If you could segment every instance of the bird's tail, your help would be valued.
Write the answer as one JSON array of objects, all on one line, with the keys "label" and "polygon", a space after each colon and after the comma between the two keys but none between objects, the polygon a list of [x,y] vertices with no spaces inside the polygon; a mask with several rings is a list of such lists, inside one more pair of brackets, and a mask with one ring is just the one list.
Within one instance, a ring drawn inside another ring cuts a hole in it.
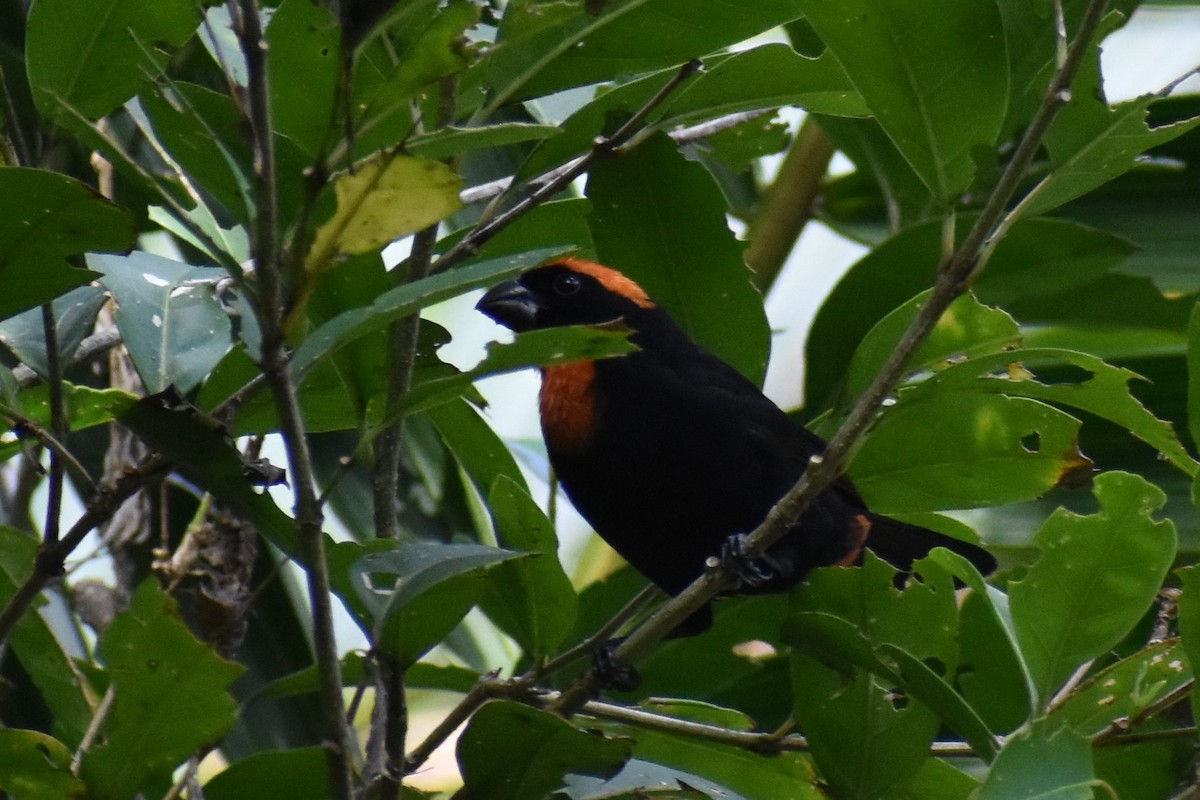
[{"label": "bird's tail", "polygon": [[994,557],[981,547],[928,529],[871,513],[869,517],[871,524],[865,544],[878,556],[903,572],[910,572],[914,562],[925,556],[935,547],[944,547],[964,557],[974,565],[982,575],[988,575],[996,569],[997,563]]}]

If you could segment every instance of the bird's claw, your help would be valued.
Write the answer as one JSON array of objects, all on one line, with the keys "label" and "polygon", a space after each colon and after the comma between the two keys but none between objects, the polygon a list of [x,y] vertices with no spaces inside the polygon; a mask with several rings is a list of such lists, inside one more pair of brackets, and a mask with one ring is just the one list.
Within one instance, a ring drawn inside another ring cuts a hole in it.
[{"label": "bird's claw", "polygon": [[633,691],[641,684],[641,675],[634,665],[618,657],[615,652],[621,641],[620,639],[613,639],[604,643],[593,653],[592,666],[594,676],[601,687],[618,691]]},{"label": "bird's claw", "polygon": [[776,561],[766,554],[750,557],[745,553],[749,535],[744,533],[738,533],[730,536],[722,543],[719,559],[720,566],[738,581],[739,587],[760,588],[780,578],[782,571]]}]

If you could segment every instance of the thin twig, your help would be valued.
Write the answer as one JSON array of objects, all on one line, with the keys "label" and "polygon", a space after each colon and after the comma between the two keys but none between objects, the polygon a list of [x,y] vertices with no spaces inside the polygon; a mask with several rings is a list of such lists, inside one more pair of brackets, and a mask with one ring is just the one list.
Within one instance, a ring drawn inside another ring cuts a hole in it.
[{"label": "thin twig", "polygon": [[493,696],[497,682],[495,672],[484,675],[459,703],[447,714],[419,745],[409,752],[405,759],[404,770],[407,775],[420,768],[440,745],[453,734],[455,730],[469,719],[476,709]]},{"label": "thin twig", "polygon": [[44,446],[68,468],[77,481],[90,491],[95,491],[96,484],[86,469],[58,438],[33,421],[5,405],[0,404],[0,419],[4,419],[23,436],[31,436]]},{"label": "thin twig", "polygon": [[600,645],[608,641],[630,620],[637,616],[652,599],[662,592],[655,584],[647,584],[621,609],[596,631],[578,644],[541,665],[533,667],[521,678],[531,680],[551,675],[579,658],[591,653]]},{"label": "thin twig", "polygon": [[[700,140],[764,116],[774,113],[774,109],[761,109],[757,110],[733,113],[704,122],[670,131],[667,135],[677,144],[685,144]],[[492,199],[502,194],[512,186],[514,180],[513,175],[463,189],[458,196],[464,205],[470,205]],[[554,179],[563,172],[574,168],[583,156],[579,156],[530,180],[530,186],[537,186]]]},{"label": "thin twig", "polygon": [[[62,374],[56,318],[52,302],[41,306],[48,376],[51,431],[59,444],[65,441],[67,428],[64,408]],[[50,447],[49,453],[48,497],[43,541],[50,547],[58,540],[64,475],[63,463],[61,454],[66,449]]]},{"label": "thin twig", "polygon": [[33,154],[25,139],[18,114],[16,105],[8,86],[7,77],[1,64],[0,67],[0,91],[4,94],[5,114],[13,143],[18,165],[33,166]]},{"label": "thin twig", "polygon": [[[940,266],[930,298],[820,456],[813,457],[799,481],[780,499],[746,541],[746,556],[755,557],[784,536],[816,496],[845,471],[854,448],[873,421],[879,408],[903,375],[907,362],[949,305],[965,291],[984,245],[1002,220],[1006,208],[1054,118],[1068,96],[1068,90],[1101,19],[1106,4],[1105,0],[1091,0],[1066,58],[1053,75],[1040,106],[969,234],[951,258]],[[629,662],[636,661],[687,617],[710,601],[733,580],[721,566],[700,577],[633,631],[615,651],[616,658]],[[599,689],[594,674],[590,671],[563,693],[554,709],[567,717],[576,712]]]},{"label": "thin twig", "polygon": [[110,683],[102,700],[95,710],[77,749],[73,755],[70,766],[70,770],[73,775],[78,775],[84,756],[99,737],[101,729],[111,712],[115,699],[115,685]]}]

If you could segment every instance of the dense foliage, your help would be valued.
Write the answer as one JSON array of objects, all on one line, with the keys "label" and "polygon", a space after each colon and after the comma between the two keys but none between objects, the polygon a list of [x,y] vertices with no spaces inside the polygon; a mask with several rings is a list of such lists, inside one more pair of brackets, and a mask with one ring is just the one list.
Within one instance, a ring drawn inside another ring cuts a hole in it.
[{"label": "dense foliage", "polygon": [[[1200,96],[1162,93],[1112,105],[1103,94],[1099,44],[1134,15],[1138,0],[734,0],[388,1],[0,0],[0,286],[0,456],[0,723],[0,791],[21,799],[412,797],[438,789],[489,800],[568,798],[1163,798],[1196,793],[1193,665],[1200,662],[1200,588],[1194,487],[1200,396]],[[570,251],[620,267],[669,308],[695,338],[761,382],[772,337],[763,306],[801,230],[819,222],[868,247],[820,306],[806,344],[803,421],[828,437],[851,420],[829,464],[844,463],[874,510],[983,540],[1003,563],[987,583],[959,558],[936,551],[901,591],[883,562],[819,571],[789,596],[722,600],[710,633],[648,648],[638,692],[603,696],[572,715],[595,637],[645,583],[597,545],[563,569],[540,447],[496,435],[473,381],[485,376],[627,351],[621,332],[577,329],[522,335],[464,373],[438,357],[450,333],[417,313]],[[460,727],[456,776],[439,784],[427,772],[433,751]],[[797,130],[774,116],[782,106],[806,111]],[[783,152],[779,174],[763,180],[762,157]],[[400,239],[401,263],[385,265],[381,249]],[[835,151],[852,167],[830,172]]]}]

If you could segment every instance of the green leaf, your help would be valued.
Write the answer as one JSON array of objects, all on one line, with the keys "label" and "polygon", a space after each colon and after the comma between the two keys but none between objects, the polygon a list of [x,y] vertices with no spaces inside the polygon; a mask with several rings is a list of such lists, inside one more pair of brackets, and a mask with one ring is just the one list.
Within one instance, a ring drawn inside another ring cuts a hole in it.
[{"label": "green leaf", "polygon": [[486,568],[510,559],[523,558],[525,554],[480,545],[410,542],[362,555],[350,568],[350,582],[363,605],[373,618],[375,642],[407,665],[414,663],[430,648],[445,637],[474,605],[485,588]]},{"label": "green leaf", "polygon": [[[809,737],[813,758],[839,797],[878,797],[909,782],[927,758],[929,745],[938,730],[938,719],[927,707],[906,698],[896,680],[838,663],[829,651],[809,638],[818,613],[822,620],[838,620],[825,642],[837,641],[859,660],[878,661],[869,650],[888,643],[953,674],[958,658],[954,633],[957,614],[952,583],[946,573],[931,573],[928,583],[911,583],[902,593],[893,588],[894,569],[870,554],[860,569],[835,568],[818,570],[792,594],[792,608],[801,611],[784,626],[784,640],[792,645],[793,713],[802,731]],[[912,624],[914,618],[923,621],[919,627]]]},{"label": "green leaf", "polygon": [[865,670],[892,682],[938,715],[941,720],[974,748],[981,758],[988,762],[996,756],[996,743],[986,724],[949,684],[944,676],[938,674],[924,662],[902,648],[886,643],[875,645],[846,620],[825,612],[800,612],[790,617],[784,628],[785,639],[802,651],[827,664],[844,671],[854,668]]},{"label": "green leaf", "polygon": [[510,450],[470,403],[461,398],[435,407],[424,412],[478,495],[485,498],[498,477],[502,476],[518,486],[526,487],[525,480]]},{"label": "green leaf", "polygon": [[763,45],[731,55],[686,84],[656,115],[667,128],[737,112],[797,105],[812,113],[865,116],[870,112],[832,53],[827,51],[815,58],[803,57],[788,46],[776,43]]},{"label": "green leaf", "polygon": [[983,507],[1036,498],[1090,464],[1078,450],[1079,420],[1039,401],[993,394],[949,392],[924,395],[908,404],[903,396],[896,407],[886,410],[862,444],[850,467],[851,477],[872,508],[882,513],[933,511]]},{"label": "green leaf", "polygon": [[330,795],[330,771],[328,757],[324,748],[315,746],[292,750],[260,752],[233,763],[204,785],[204,795],[207,800],[241,800],[252,797],[267,800],[286,797],[290,800],[326,800]]},{"label": "green leaf", "polygon": [[388,243],[442,220],[462,206],[458,196],[463,180],[442,162],[383,152],[355,165],[354,169],[333,178],[332,190],[336,196],[336,210],[317,229],[305,262],[307,271],[317,274],[334,266],[334,258],[340,254],[358,254],[379,249]]},{"label": "green leaf", "polygon": [[7,728],[0,730],[0,788],[13,797],[23,800],[81,800],[88,795],[88,787],[70,772],[72,758],[70,750],[54,738],[36,731]]},{"label": "green leaf", "polygon": [[1040,700],[1046,702],[1079,665],[1106,652],[1126,636],[1150,606],[1172,562],[1176,544],[1175,527],[1169,520],[1155,521],[1151,515],[1166,502],[1163,492],[1136,475],[1109,471],[1095,478],[1095,493],[1102,509],[1094,515],[1080,516],[1059,509],[1046,521],[1033,540],[1042,553],[1022,581],[1011,584],[1012,613],[1022,651],[1029,665]]},{"label": "green leaf", "polygon": [[676,65],[746,39],[800,16],[799,3],[794,0],[732,0],[704,8],[703,13],[686,0],[639,0],[606,4],[598,14],[588,13],[585,2],[538,3],[522,0],[508,5],[497,34],[497,47],[487,61],[487,83],[492,88],[481,116],[487,116],[509,101],[548,94],[565,88],[609,80],[616,74],[632,74]]},{"label": "green leaf", "polygon": [[218,740],[236,722],[235,703],[226,688],[244,671],[240,665],[224,660],[205,644],[197,640],[180,619],[176,602],[162,591],[152,577],[136,590],[129,609],[117,617],[102,635],[101,648],[116,693],[111,715],[104,729],[104,743],[88,751],[83,759],[83,774],[94,797],[122,800],[134,794],[149,781],[167,781],[176,766],[203,746]]},{"label": "green leaf", "polygon": [[[983,305],[969,293],[954,301],[941,316],[928,336],[919,346],[905,366],[910,374],[925,370],[939,371],[955,360],[996,353],[1012,348],[1020,343],[1020,331],[1016,322],[1004,311]],[[845,411],[869,385],[899,342],[904,333],[926,303],[932,290],[920,294],[885,317],[869,332],[856,349],[847,371],[839,408]]]},{"label": "green leaf", "polygon": [[[1183,446],[1170,423],[1159,419],[1134,396],[1129,385],[1133,379],[1145,379],[1131,370],[1114,366],[1086,353],[1050,348],[1031,348],[978,358],[951,366],[919,388],[921,394],[963,389],[1025,397],[1083,410],[1114,423],[1156,449],[1166,460],[1189,476],[1195,476],[1200,467]],[[1084,381],[1073,375],[1064,380],[1054,380],[1052,370],[1047,370],[1051,377],[1040,380],[1033,371],[1043,363],[1052,366],[1071,365],[1087,372],[1089,376]]]},{"label": "green leaf", "polygon": [[6,197],[6,213],[0,217],[0,281],[7,288],[0,302],[0,320],[53,299],[96,278],[95,273],[73,267],[68,259],[88,251],[104,250],[124,251],[133,245],[135,232],[132,216],[124,209],[106,200],[85,185],[66,176],[35,169],[0,167],[0,196]]},{"label": "green leaf", "polygon": [[173,81],[170,85],[158,85],[139,95],[138,101],[160,143],[189,177],[239,220],[249,222],[254,204],[251,194],[252,154],[249,144],[242,135],[242,121],[237,106],[229,96],[198,85]]},{"label": "green leaf", "polygon": [[1157,703],[1188,686],[1193,680],[1193,673],[1179,639],[1170,639],[1149,645],[1131,656],[1124,658],[1093,676],[1046,717],[1054,723],[1064,723],[1083,736],[1094,736],[1114,725],[1134,725]]},{"label": "green leaf", "polygon": [[707,740],[597,720],[599,730],[633,740],[635,756],[616,777],[598,786],[584,796],[598,800],[614,797],[638,800],[656,796],[653,791],[661,787],[674,789],[665,798],[693,798],[684,789],[695,789],[697,800],[756,800],[763,797],[772,800],[826,800],[829,796],[823,789],[821,780],[808,754],[791,752],[768,755],[754,753],[747,749]]},{"label": "green leaf", "polygon": [[[724,114],[794,105],[816,112],[855,114],[867,111],[832,55],[826,52],[816,59],[801,56],[785,45],[775,43],[728,55],[718,55],[704,59],[705,71],[688,81],[648,118],[662,129],[667,130]],[[626,118],[640,108],[675,75],[675,70],[665,70],[615,86],[599,94],[562,123],[562,135],[541,144],[520,168],[517,177],[532,177],[590,149],[595,138],[610,128],[615,114]]]},{"label": "green leaf", "polygon": [[486,614],[518,642],[529,657],[538,660],[552,654],[571,630],[576,618],[577,595],[558,558],[558,541],[553,525],[523,486],[500,474],[494,481],[488,495],[488,507],[492,514],[498,544],[505,548],[538,556],[500,565],[491,574],[488,589],[480,604]]},{"label": "green leaf", "polygon": [[1200,125],[1200,116],[1152,128],[1147,125],[1147,114],[1158,95],[1150,95],[1111,107],[1105,98],[1099,67],[1099,40],[1087,56],[1091,64],[1082,69],[1072,88],[1070,101],[1059,111],[1043,142],[1050,157],[1051,171],[1021,202],[1016,212],[1021,216],[1028,217],[1044,213],[1083,195],[1133,168],[1144,152],[1179,136]]},{"label": "green leaf", "polygon": [[856,171],[848,175],[829,179],[823,191],[823,209],[834,228],[850,238],[874,245],[886,240],[889,235],[937,215],[940,204],[876,120],[822,115],[815,120],[835,144],[856,165]]},{"label": "green leaf", "polygon": [[336,104],[336,89],[341,67],[341,32],[329,9],[310,0],[284,0],[274,11],[265,32],[269,55],[267,60],[271,123],[275,132],[292,140],[310,157],[316,157],[329,133]]},{"label": "green leaf", "polygon": [[[851,0],[835,4],[814,0],[798,0],[806,19],[837,58],[878,121],[932,191],[943,202],[951,201],[970,186],[975,174],[974,148],[989,147],[996,141],[1005,116],[1008,88],[1007,58],[998,9],[994,2],[960,2],[931,5],[920,0]],[[975,31],[981,35],[964,36],[963,31]]]},{"label": "green leaf", "polygon": [[[961,555],[938,547],[926,558],[940,565],[972,591],[966,598],[960,618],[960,640],[963,671],[959,679],[965,694],[976,709],[990,721],[993,715],[985,715],[986,705],[981,699],[995,699],[997,693],[1014,708],[1020,708],[1017,721],[1025,720],[1025,712],[1031,711],[1034,682],[1019,646],[1016,627],[1012,617],[1008,595],[999,589],[986,584],[976,568]],[[1000,711],[1007,716],[1012,709],[1001,707]],[[1006,729],[993,724],[992,729]]]},{"label": "green leaf", "polygon": [[1048,722],[1038,722],[1010,737],[989,772],[975,797],[979,800],[1090,800],[1093,796],[1091,785],[1094,779],[1091,748],[1088,740],[1069,729],[1057,729]]},{"label": "green leaf", "polygon": [[[82,430],[114,421],[136,401],[138,397],[118,389],[95,389],[63,382],[63,391],[68,424],[71,431]],[[51,423],[49,391],[47,384],[42,383],[20,391],[19,396],[19,409],[26,417],[48,428]],[[0,461],[6,460],[22,450],[22,442],[17,441],[0,441]]]},{"label": "green leaf", "polygon": [[480,14],[477,4],[464,0],[453,0],[445,4],[422,0],[401,4],[380,35],[358,50],[352,93],[353,107],[356,113],[353,155],[357,157],[404,144],[414,128],[414,96],[422,87],[466,69],[470,65],[471,47],[463,44],[467,39],[466,29],[474,25]]},{"label": "green leaf", "polygon": [[899,796],[904,800],[970,800],[980,784],[978,780],[957,769],[944,759],[928,759]]},{"label": "green leaf", "polygon": [[540,800],[559,788],[568,773],[612,777],[630,757],[632,743],[578,730],[560,717],[515,702],[491,701],[477,711],[459,738],[456,752],[459,766],[463,776],[465,797],[492,800]]},{"label": "green leaf", "polygon": [[164,67],[169,49],[180,47],[192,37],[201,21],[198,6],[189,0],[38,0],[29,10],[26,49],[30,82],[40,112],[52,120],[63,122],[70,118],[65,107],[71,107],[89,119],[97,119],[118,108]]},{"label": "green leaf", "polygon": [[[74,354],[84,338],[92,332],[97,314],[106,301],[103,291],[94,286],[84,286],[70,291],[54,300],[53,306],[59,350],[64,364],[72,363]],[[49,371],[44,333],[42,309],[32,309],[0,322],[0,341],[41,377],[48,378]]]},{"label": "green leaf", "polygon": [[221,301],[219,284],[228,277],[222,269],[195,267],[140,251],[127,256],[89,254],[88,264],[103,274],[101,281],[117,302],[116,320],[126,347],[147,390],[154,394],[174,385],[180,392],[188,392],[203,380],[231,347],[233,331],[228,312]]},{"label": "green leaf", "polygon": [[[39,612],[23,614],[9,635],[7,644],[39,692],[36,702],[45,704],[51,712],[55,737],[69,747],[78,747],[93,716],[93,710],[79,672],[72,663],[66,648],[72,644],[60,642],[55,630]],[[0,526],[0,602],[7,603],[33,572],[38,546],[37,540],[27,533]],[[11,789],[0,779],[0,787]],[[12,697],[9,702],[15,704],[20,700]],[[0,775],[4,775],[5,769],[0,765]]]},{"label": "green leaf", "polygon": [[770,344],[770,333],[760,295],[750,282],[751,275],[742,258],[742,247],[724,224],[725,202],[707,170],[685,159],[665,135],[656,135],[619,159],[604,161],[590,175],[587,190],[594,209],[589,221],[600,260],[633,278],[663,307],[690,336],[761,386]]},{"label": "green leaf", "polygon": [[565,247],[525,251],[521,253],[477,262],[396,287],[375,298],[371,305],[343,312],[321,325],[304,339],[293,355],[291,367],[295,376],[300,379],[319,361],[346,344],[381,327],[440,301],[510,277],[567,251]]}]

